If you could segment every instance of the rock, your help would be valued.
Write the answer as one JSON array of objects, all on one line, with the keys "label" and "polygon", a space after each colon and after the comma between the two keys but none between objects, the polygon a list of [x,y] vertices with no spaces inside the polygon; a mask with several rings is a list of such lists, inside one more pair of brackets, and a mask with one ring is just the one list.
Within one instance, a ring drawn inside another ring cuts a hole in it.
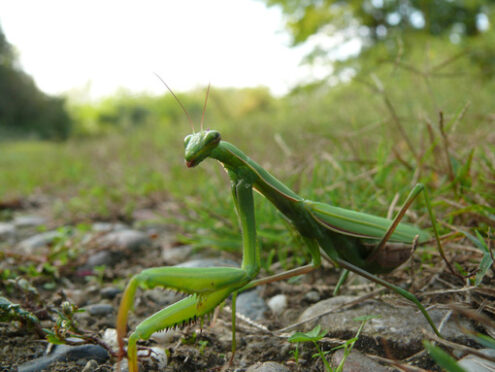
[{"label": "rock", "polygon": [[287,306],[287,296],[282,294],[278,294],[280,295],[276,295],[268,300],[267,305],[268,303],[268,306],[275,315],[281,314],[286,308]]},{"label": "rock", "polygon": [[22,364],[18,368],[18,372],[36,372],[48,369],[51,364],[60,361],[69,361],[85,363],[90,360],[94,360],[98,363],[104,363],[109,357],[107,351],[102,347],[98,345],[88,345],[71,346],[65,345],[56,345],[52,353]]},{"label": "rock", "polygon": [[[339,337],[352,337],[357,331],[361,322],[353,320],[357,317],[375,315],[381,317],[367,321],[360,338],[372,338],[370,347],[376,347],[384,338],[387,343],[387,350],[395,352],[395,357],[400,358],[406,357],[422,348],[421,341],[424,337],[421,329],[432,330],[424,317],[418,309],[412,306],[397,306],[374,300],[368,300],[360,303],[351,308],[336,311],[323,316],[317,322],[323,329],[330,330],[330,334]],[[304,321],[344,304],[348,303],[358,298],[353,296],[337,296],[319,302],[309,307],[301,315],[298,321]],[[461,331],[462,327],[472,329],[470,323],[464,319],[448,320],[441,333],[450,339],[466,339],[465,334]],[[443,317],[447,314],[447,310],[432,309],[428,311],[435,324],[439,324]],[[305,331],[312,329],[316,325],[316,320],[305,323]]]},{"label": "rock", "polygon": [[239,267],[239,264],[234,261],[225,259],[217,258],[211,258],[209,259],[203,259],[193,260],[179,264],[174,266],[178,267],[199,268],[212,267]]},{"label": "rock", "polygon": [[60,233],[57,231],[48,231],[43,233],[37,234],[20,242],[18,247],[26,253],[29,254],[33,253],[37,249],[43,247],[53,242],[56,238],[60,236]]},{"label": "rock", "polygon": [[[474,355],[468,354],[457,362],[467,372],[491,372],[495,371],[495,363]],[[477,351],[493,358],[495,357],[495,349],[481,349]]]},{"label": "rock", "polygon": [[168,329],[170,330],[156,332],[151,335],[150,339],[151,339],[155,341],[161,345],[166,345],[172,343],[176,337],[177,336],[181,333],[177,331],[172,329]]},{"label": "rock", "polygon": [[185,261],[190,255],[193,250],[193,247],[189,245],[184,245],[174,248],[164,248],[162,251],[162,258],[169,264],[179,264]]},{"label": "rock", "polygon": [[95,232],[104,232],[121,231],[129,228],[125,225],[120,223],[97,222],[96,222],[91,226],[91,230]]},{"label": "rock", "polygon": [[118,294],[122,293],[122,289],[121,289],[117,287],[105,287],[100,290],[100,293],[102,297],[107,299],[111,299],[115,298]]},{"label": "rock", "polygon": [[[344,363],[343,372],[386,372],[391,370],[386,368],[357,350],[353,350],[347,357]],[[344,350],[339,348],[332,356],[331,364],[333,368],[337,368],[341,362],[344,356]]]},{"label": "rock", "polygon": [[304,295],[304,299],[312,303],[318,302],[320,299],[321,298],[318,292],[313,290],[308,292]]},{"label": "rock", "polygon": [[241,293],[237,297],[236,307],[236,311],[253,320],[259,320],[264,318],[264,312],[268,309],[264,301],[259,294],[260,289],[258,288],[253,290]]},{"label": "rock", "polygon": [[105,316],[113,313],[115,308],[111,305],[102,303],[103,304],[95,304],[89,305],[84,308],[90,315],[95,316]]},{"label": "rock", "polygon": [[23,216],[19,216],[15,217],[13,222],[16,227],[19,228],[24,228],[37,227],[46,224],[46,220],[42,217],[33,215],[25,215]]},{"label": "rock", "polygon": [[153,361],[154,367],[158,370],[162,370],[167,366],[168,362],[167,354],[163,348],[155,346],[150,348],[151,353],[150,355]]},{"label": "rock", "polygon": [[290,371],[287,367],[280,364],[272,361],[267,361],[269,362],[262,362],[264,363],[259,362],[249,367],[246,372],[290,372]]},{"label": "rock", "polygon": [[106,247],[111,248],[115,248],[128,254],[134,253],[140,250],[151,246],[152,242],[150,238],[144,233],[140,231],[128,229],[124,229],[126,230],[122,230],[111,232],[103,236],[99,240],[99,244]]},{"label": "rock", "polygon": [[82,269],[83,270],[91,269],[97,266],[111,266],[119,260],[119,255],[109,251],[100,251],[95,253],[88,257],[86,263]]},{"label": "rock", "polygon": [[106,328],[103,334],[102,339],[104,343],[114,349],[118,348],[117,336],[117,332],[116,329],[112,328]]},{"label": "rock", "polygon": [[16,229],[14,224],[0,222],[0,242],[5,241],[12,242],[15,236]]},{"label": "rock", "polygon": [[93,359],[92,359],[88,361],[82,371],[83,372],[95,372],[98,367],[98,363]]}]

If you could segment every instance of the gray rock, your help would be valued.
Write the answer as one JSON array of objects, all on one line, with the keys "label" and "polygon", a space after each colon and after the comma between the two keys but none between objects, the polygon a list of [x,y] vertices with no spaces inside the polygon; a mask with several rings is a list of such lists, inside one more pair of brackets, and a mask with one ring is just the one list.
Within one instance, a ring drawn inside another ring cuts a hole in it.
[{"label": "gray rock", "polygon": [[[461,367],[465,369],[466,372],[495,372],[495,363],[474,355],[470,354],[461,359],[458,363]],[[495,357],[495,349],[481,349],[477,351],[493,358]]]},{"label": "gray rock", "polygon": [[193,249],[193,247],[189,245],[179,246],[181,247],[171,248],[167,248],[162,250],[162,258],[169,264],[178,264],[184,262],[190,255]]},{"label": "gray rock", "polygon": [[37,227],[45,224],[46,220],[42,217],[33,215],[25,215],[23,216],[19,216],[15,217],[13,222],[16,227],[18,228],[22,228]]},{"label": "gray rock", "polygon": [[[371,337],[378,343],[385,338],[390,348],[395,350],[399,353],[409,351],[413,352],[421,347],[421,341],[424,337],[422,329],[432,331],[429,325],[419,310],[412,306],[395,306],[375,300],[367,300],[351,308],[336,311],[323,316],[317,320],[310,321],[305,324],[305,330],[311,330],[317,322],[323,329],[330,330],[331,334],[345,337],[356,334],[361,322],[353,320],[357,317],[375,315],[380,318],[368,320],[360,337]],[[351,296],[337,296],[317,303],[308,308],[301,314],[299,321],[304,321],[326,312],[343,304],[348,303],[358,298]],[[461,331],[462,327],[473,329],[466,319],[456,319],[455,321],[449,320],[444,326],[441,332],[445,337],[455,339],[465,339],[466,335]],[[448,311],[433,309],[428,312],[437,326]]]},{"label": "gray rock", "polygon": [[278,294],[269,299],[267,303],[272,312],[276,315],[280,314],[286,309],[287,305],[287,296],[283,294]]},{"label": "gray rock", "polygon": [[304,299],[310,302],[314,303],[319,301],[321,297],[320,296],[318,292],[313,290],[308,292],[304,295]]},{"label": "gray rock", "polygon": [[83,269],[93,268],[97,266],[111,266],[117,262],[120,258],[120,255],[116,253],[108,251],[99,251],[89,256]]},{"label": "gray rock", "polygon": [[126,230],[127,226],[121,223],[116,223],[100,222],[96,222],[91,226],[92,231],[97,232],[106,232],[119,231]]},{"label": "gray rock", "polygon": [[267,362],[262,362],[264,363],[259,362],[255,364],[250,366],[247,370],[247,372],[290,372],[290,371],[287,367],[275,362],[271,361]]},{"label": "gray rock", "polygon": [[6,223],[0,222],[0,242],[2,241],[6,241],[10,242],[14,239],[16,230],[15,225],[10,223]]},{"label": "gray rock", "polygon": [[82,345],[76,346],[60,345],[56,345],[53,352],[50,354],[24,363],[18,367],[18,372],[36,372],[48,369],[49,366],[53,363],[61,361],[69,361],[85,363],[90,360],[94,360],[98,363],[104,363],[109,357],[107,351],[102,347],[98,345]]},{"label": "gray rock", "polygon": [[[343,372],[387,372],[391,370],[381,365],[372,359],[357,350],[353,350],[346,359],[344,363]],[[344,356],[344,350],[339,348],[332,356],[331,364],[333,368],[337,368],[341,362]]]},{"label": "gray rock", "polygon": [[110,248],[115,248],[128,254],[134,253],[140,250],[151,246],[152,242],[150,238],[144,233],[136,230],[126,229],[127,230],[122,230],[111,232],[101,237],[99,240],[100,245]]},{"label": "gray rock", "polygon": [[18,247],[26,253],[33,253],[37,249],[45,246],[53,242],[56,238],[60,236],[60,233],[57,231],[49,231],[37,234],[20,242]]},{"label": "gray rock", "polygon": [[98,363],[93,359],[92,359],[88,361],[82,371],[83,372],[92,372],[96,371],[98,367]]},{"label": "gray rock", "polygon": [[114,312],[114,308],[112,305],[108,304],[91,304],[93,305],[89,305],[84,308],[90,315],[95,316],[105,316],[113,313]]},{"label": "gray rock", "polygon": [[122,293],[122,289],[121,289],[117,287],[105,287],[100,290],[100,293],[102,297],[107,299],[111,299],[115,298],[118,294]]},{"label": "gray rock", "polygon": [[176,265],[178,267],[196,268],[215,267],[239,267],[239,264],[234,261],[225,259],[217,258],[210,258],[208,259],[203,259],[193,260],[183,263]]},{"label": "gray rock", "polygon": [[264,301],[259,294],[260,290],[261,289],[257,288],[250,291],[244,292],[238,295],[236,305],[236,311],[253,320],[259,320],[263,319],[265,312],[268,308]]}]

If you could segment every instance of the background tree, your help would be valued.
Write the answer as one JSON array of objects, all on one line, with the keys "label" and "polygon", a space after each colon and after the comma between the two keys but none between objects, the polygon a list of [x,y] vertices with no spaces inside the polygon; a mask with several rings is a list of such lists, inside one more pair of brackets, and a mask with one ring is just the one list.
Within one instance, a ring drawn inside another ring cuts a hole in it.
[{"label": "background tree", "polygon": [[0,138],[26,136],[36,137],[46,139],[66,139],[70,133],[72,122],[65,109],[65,102],[63,98],[49,96],[40,91],[36,86],[32,78],[21,70],[12,46],[8,42],[0,27]]},{"label": "background tree", "polygon": [[[379,44],[396,44],[397,40],[408,45],[424,43],[425,38],[440,38],[467,50],[473,60],[483,68],[484,72],[493,75],[495,68],[495,38],[491,29],[493,27],[495,2],[490,0],[352,0],[348,1],[336,0],[264,0],[268,6],[280,6],[286,18],[286,26],[292,37],[292,44],[295,46],[311,40],[314,47],[307,60],[311,62],[318,58],[340,59],[366,55],[366,52]],[[359,47],[343,49],[348,42],[359,43]],[[329,43],[329,38],[334,40]]]}]

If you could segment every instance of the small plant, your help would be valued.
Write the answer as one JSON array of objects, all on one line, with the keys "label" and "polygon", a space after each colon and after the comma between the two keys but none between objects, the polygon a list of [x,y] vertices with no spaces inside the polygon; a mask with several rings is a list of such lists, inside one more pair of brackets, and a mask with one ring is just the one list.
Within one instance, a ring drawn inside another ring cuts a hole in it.
[{"label": "small plant", "polygon": [[296,350],[294,354],[297,363],[299,354],[298,347],[299,343],[308,342],[312,342],[317,350],[318,351],[318,355],[321,359],[327,371],[333,371],[328,362],[324,354],[318,345],[318,341],[322,339],[327,333],[327,330],[322,330],[320,325],[316,325],[311,331],[305,333],[301,332],[297,332],[293,334],[293,335],[289,337],[288,341],[292,343],[296,343]]},{"label": "small plant", "polygon": [[[318,342],[327,334],[327,330],[322,330],[320,325],[315,326],[311,331],[305,333],[301,332],[296,332],[287,340],[292,343],[296,343],[296,348],[292,353],[297,364],[298,363],[299,357],[299,353],[298,344],[304,342],[312,342],[319,353],[314,354],[312,358],[316,358],[320,357],[325,367],[326,371],[333,372],[342,372],[345,361],[352,350],[356,341],[357,341],[362,330],[366,322],[371,319],[378,317],[376,316],[366,316],[362,317],[358,317],[353,320],[362,322],[356,334],[352,339],[348,340],[343,344],[334,348],[326,352],[322,352],[321,348],[318,346]],[[344,348],[344,356],[342,360],[335,370],[331,368],[326,358],[326,355],[341,348]]]}]

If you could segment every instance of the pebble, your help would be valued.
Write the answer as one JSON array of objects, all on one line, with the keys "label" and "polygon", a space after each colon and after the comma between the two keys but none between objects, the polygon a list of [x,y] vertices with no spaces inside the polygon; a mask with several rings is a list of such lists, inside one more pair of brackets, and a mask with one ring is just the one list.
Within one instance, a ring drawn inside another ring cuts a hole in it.
[{"label": "pebble", "polygon": [[0,241],[10,241],[14,238],[16,230],[15,225],[14,225],[10,223],[6,223],[0,222]]},{"label": "pebble", "polygon": [[105,316],[113,313],[114,312],[114,308],[112,305],[108,304],[91,304],[93,305],[89,305],[84,308],[90,315],[95,316]]},{"label": "pebble", "polygon": [[118,347],[117,337],[117,333],[116,329],[112,328],[106,328],[104,332],[102,337],[102,341],[113,349],[119,348]]},{"label": "pebble", "polygon": [[107,299],[111,299],[115,298],[118,294],[122,293],[122,289],[121,289],[117,287],[105,287],[100,290],[100,293],[102,297]]},{"label": "pebble", "polygon": [[156,332],[151,335],[150,339],[151,339],[155,341],[161,345],[166,345],[172,343],[176,337],[176,336],[180,335],[180,332],[176,330],[170,329],[169,330]]},{"label": "pebble", "polygon": [[99,240],[100,245],[109,247],[110,248],[116,248],[129,254],[151,246],[152,242],[150,238],[144,233],[140,231],[129,229],[114,231],[102,236]]},{"label": "pebble", "polygon": [[264,313],[268,308],[265,303],[265,302],[259,294],[260,290],[259,288],[253,290],[242,293],[238,295],[236,303],[236,311],[249,318],[253,320],[260,320],[264,318]]},{"label": "pebble", "polygon": [[270,361],[266,362],[257,362],[256,364],[252,365],[248,368],[246,372],[290,372],[290,371],[287,367],[276,362]]},{"label": "pebble", "polygon": [[23,216],[19,216],[15,217],[13,221],[14,225],[18,228],[22,228],[37,227],[46,224],[46,220],[42,217],[33,215],[25,215]]},{"label": "pebble", "polygon": [[91,226],[91,230],[95,232],[102,232],[121,231],[129,228],[125,225],[120,223],[97,222],[96,222]]},{"label": "pebble", "polygon": [[214,267],[239,267],[238,263],[232,260],[225,259],[219,258],[208,258],[206,259],[191,260],[177,265],[175,267],[197,268]]},{"label": "pebble", "polygon": [[[342,372],[388,372],[389,370],[372,359],[357,350],[353,350],[347,357],[344,363]],[[339,348],[332,356],[331,363],[334,368],[337,368],[341,362],[344,356],[344,350]]]},{"label": "pebble", "polygon": [[[495,371],[495,363],[474,355],[468,354],[457,362],[467,372],[491,372]],[[495,357],[495,349],[481,349],[477,351],[493,358]]]},{"label": "pebble", "polygon": [[273,314],[278,315],[282,313],[287,307],[287,296],[283,294],[278,294],[269,299],[267,303]]},{"label": "pebble", "polygon": [[37,249],[47,245],[53,242],[56,238],[60,236],[60,233],[57,231],[49,231],[37,234],[26,239],[20,242],[19,245],[20,249],[29,254]]},{"label": "pebble", "polygon": [[98,363],[93,359],[92,359],[88,361],[82,371],[83,372],[95,372],[98,367]]},{"label": "pebble", "polygon": [[94,360],[98,363],[104,363],[109,357],[107,351],[102,347],[98,345],[93,345],[87,344],[85,345],[72,346],[66,345],[56,345],[53,352],[51,354],[43,356],[22,364],[18,368],[18,372],[36,372],[49,369],[48,367],[53,363],[60,361],[71,361],[79,363],[85,363],[90,360]]},{"label": "pebble", "polygon": [[181,263],[189,257],[192,252],[193,248],[191,245],[186,245],[174,248],[167,247],[162,250],[162,257],[167,263],[172,265]]},{"label": "pebble", "polygon": [[304,299],[312,303],[318,302],[321,298],[319,293],[316,291],[313,290],[308,292],[304,295]]}]

